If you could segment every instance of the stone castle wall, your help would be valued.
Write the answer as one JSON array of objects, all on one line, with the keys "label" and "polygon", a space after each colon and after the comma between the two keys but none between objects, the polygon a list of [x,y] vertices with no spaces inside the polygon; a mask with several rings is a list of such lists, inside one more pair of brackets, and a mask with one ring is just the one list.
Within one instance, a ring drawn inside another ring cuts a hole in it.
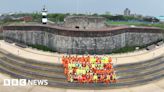
[{"label": "stone castle wall", "polygon": [[0,39],[4,38],[3,37],[3,30],[1,24],[0,26]]},{"label": "stone castle wall", "polygon": [[3,29],[4,38],[7,39],[11,39],[17,41],[26,43],[31,44],[36,44],[43,45],[49,47],[58,52],[65,53],[77,53],[82,54],[87,53],[94,54],[92,53],[101,54],[108,53],[116,49],[118,49],[127,46],[140,46],[154,42],[158,40],[164,39],[164,30],[158,29],[138,28],[124,28],[115,30],[95,31],[79,31],[58,29],[44,26],[5,26]]},{"label": "stone castle wall", "polygon": [[107,27],[106,26],[105,22],[106,22],[105,18],[101,17],[95,17],[91,16],[93,17],[89,16],[69,16],[65,18],[64,26],[66,27],[80,29],[99,29]]}]

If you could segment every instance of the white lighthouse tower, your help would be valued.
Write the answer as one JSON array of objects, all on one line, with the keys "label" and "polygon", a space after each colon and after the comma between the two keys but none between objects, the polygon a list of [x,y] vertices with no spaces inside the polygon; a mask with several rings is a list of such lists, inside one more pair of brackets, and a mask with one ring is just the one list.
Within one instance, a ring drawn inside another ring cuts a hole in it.
[{"label": "white lighthouse tower", "polygon": [[47,17],[47,10],[44,5],[44,8],[42,10],[42,24],[47,24],[47,20],[48,22]]}]

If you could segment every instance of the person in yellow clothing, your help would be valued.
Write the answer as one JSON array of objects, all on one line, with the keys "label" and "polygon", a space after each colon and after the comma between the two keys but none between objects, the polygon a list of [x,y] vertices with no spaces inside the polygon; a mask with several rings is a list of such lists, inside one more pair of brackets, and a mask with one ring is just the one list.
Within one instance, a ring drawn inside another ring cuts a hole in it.
[{"label": "person in yellow clothing", "polygon": [[73,82],[74,80],[72,76],[70,76],[70,82]]},{"label": "person in yellow clothing", "polygon": [[111,80],[110,75],[107,75],[107,79],[106,77],[107,80]]},{"label": "person in yellow clothing", "polygon": [[107,84],[111,82],[111,78],[109,74],[108,76],[107,74],[105,82],[107,83]]},{"label": "person in yellow clothing", "polygon": [[105,58],[103,57],[101,57],[101,63],[104,63],[105,62]]},{"label": "person in yellow clothing", "polygon": [[86,70],[84,69],[82,69],[82,74],[86,75],[84,74],[86,74]]},{"label": "person in yellow clothing", "polygon": [[76,66],[75,62],[74,64],[73,62],[72,67],[75,68]]},{"label": "person in yellow clothing", "polygon": [[79,69],[79,74],[81,75],[83,73],[82,69]]},{"label": "person in yellow clothing", "polygon": [[92,80],[97,82],[98,78],[97,74],[94,74],[93,78],[94,79]]},{"label": "person in yellow clothing", "polygon": [[73,73],[73,69],[69,69],[69,74],[72,74]]},{"label": "person in yellow clothing", "polygon": [[95,68],[96,66],[96,64],[92,64],[92,68]]},{"label": "person in yellow clothing", "polygon": [[88,74],[89,71],[89,67],[90,66],[86,65],[85,70]]},{"label": "person in yellow clothing", "polygon": [[69,63],[68,66],[69,70],[72,69],[72,63]]},{"label": "person in yellow clothing", "polygon": [[77,69],[76,72],[77,75],[80,75],[80,69]]},{"label": "person in yellow clothing", "polygon": [[104,69],[104,65],[101,63],[102,64],[98,64],[98,69]]},{"label": "person in yellow clothing", "polygon": [[105,63],[104,64],[108,63],[108,57],[105,56],[101,58],[101,63]]},{"label": "person in yellow clothing", "polygon": [[115,73],[112,74],[112,79],[115,80],[117,79],[115,78],[117,78]]},{"label": "person in yellow clothing", "polygon": [[96,63],[96,58],[95,57],[91,57],[90,59],[90,63]]},{"label": "person in yellow clothing", "polygon": [[105,56],[104,58],[104,62],[105,64],[108,63],[108,57]]}]

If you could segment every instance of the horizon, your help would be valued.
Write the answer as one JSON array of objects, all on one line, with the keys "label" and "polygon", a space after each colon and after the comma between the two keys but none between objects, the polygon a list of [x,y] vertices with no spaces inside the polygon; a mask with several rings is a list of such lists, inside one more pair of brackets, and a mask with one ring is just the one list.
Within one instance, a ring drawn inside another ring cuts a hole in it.
[{"label": "horizon", "polygon": [[16,13],[14,12],[20,13],[18,12],[27,13],[40,12],[44,5],[45,5],[48,10],[49,13],[69,13],[88,14],[92,13],[92,14],[96,13],[99,14],[103,14],[107,12],[111,13],[112,15],[119,14],[123,14],[123,10],[124,12],[125,8],[129,8],[131,10],[131,14],[140,14],[144,16],[164,16],[164,7],[163,5],[164,1],[162,0],[140,0],[135,1],[129,0],[119,1],[115,0],[104,1],[106,0],[101,1],[95,0],[73,0],[57,0],[54,1],[50,0],[34,0],[36,1],[31,0],[25,1],[27,0],[15,0],[15,3],[12,3],[11,0],[1,0],[0,7],[0,12],[1,14],[6,13]]}]

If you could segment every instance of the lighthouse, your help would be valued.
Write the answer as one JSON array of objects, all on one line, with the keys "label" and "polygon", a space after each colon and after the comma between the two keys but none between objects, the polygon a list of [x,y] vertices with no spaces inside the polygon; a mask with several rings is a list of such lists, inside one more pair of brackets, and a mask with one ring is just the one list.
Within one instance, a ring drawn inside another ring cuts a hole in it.
[{"label": "lighthouse", "polygon": [[47,24],[47,10],[44,5],[44,8],[42,10],[42,24]]}]

